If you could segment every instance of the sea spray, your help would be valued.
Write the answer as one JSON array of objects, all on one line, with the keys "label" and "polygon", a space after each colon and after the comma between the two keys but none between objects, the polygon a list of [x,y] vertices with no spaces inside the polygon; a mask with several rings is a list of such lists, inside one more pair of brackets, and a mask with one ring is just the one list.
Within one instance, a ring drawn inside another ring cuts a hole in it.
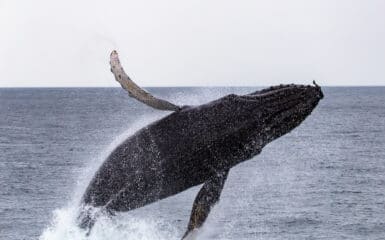
[{"label": "sea spray", "polygon": [[76,186],[74,192],[74,196],[71,201],[75,204],[79,204],[82,196],[85,191],[87,186],[100,166],[113,150],[121,143],[127,138],[132,135],[141,128],[167,114],[164,112],[158,112],[156,113],[150,114],[140,117],[134,122],[130,125],[128,129],[121,134],[115,137],[113,141],[103,150],[98,155],[87,160],[88,161],[87,168],[83,169],[82,174],[78,177]]}]

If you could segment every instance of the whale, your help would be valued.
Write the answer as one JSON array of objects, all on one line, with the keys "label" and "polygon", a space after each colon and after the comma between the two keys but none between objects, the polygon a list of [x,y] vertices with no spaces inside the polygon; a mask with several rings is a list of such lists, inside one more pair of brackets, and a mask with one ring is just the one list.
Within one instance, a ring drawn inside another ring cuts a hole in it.
[{"label": "whale", "polygon": [[314,81],[312,85],[286,84],[274,86],[243,95],[231,94],[201,105],[191,106],[179,106],[162,99],[158,99],[136,85],[127,75],[122,68],[116,50],[111,55],[110,62],[115,78],[132,97],[156,109],[171,111],[168,115],[142,128],[119,144],[104,161],[90,182],[81,200],[82,211],[78,214],[80,228],[91,230],[98,216],[90,212],[89,207],[101,209],[100,211],[111,216],[118,212],[123,212],[133,210],[177,194],[197,185],[202,185],[193,203],[190,219],[182,239],[187,239],[190,234],[203,225],[213,206],[218,202],[229,172],[233,167],[258,155],[268,143],[290,132],[298,126],[310,115],[324,95],[320,87]]}]

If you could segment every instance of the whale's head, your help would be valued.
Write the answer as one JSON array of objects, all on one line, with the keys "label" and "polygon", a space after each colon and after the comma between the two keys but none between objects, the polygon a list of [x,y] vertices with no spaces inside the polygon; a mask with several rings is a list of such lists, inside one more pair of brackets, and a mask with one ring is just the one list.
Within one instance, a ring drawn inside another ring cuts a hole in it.
[{"label": "whale's head", "polygon": [[191,114],[191,116],[198,116],[194,123],[194,129],[202,129],[198,132],[203,132],[202,140],[209,144],[214,141],[232,151],[233,152],[244,152],[247,159],[260,152],[263,147],[270,142],[289,132],[301,124],[304,119],[309,116],[318,103],[324,97],[321,89],[315,82],[314,85],[281,85],[268,88],[244,95],[231,94],[222,98],[205,105],[201,105],[196,111],[200,111],[200,114]]},{"label": "whale's head", "polygon": [[257,137],[263,141],[263,145],[287,133],[301,124],[306,117],[309,116],[323,97],[323,93],[320,87],[314,81],[314,85],[283,85],[272,87],[243,96],[240,97],[241,101],[244,101],[245,107],[249,109],[250,113],[245,115],[249,115],[249,119],[246,124],[247,125],[251,124],[250,130],[252,130]]}]

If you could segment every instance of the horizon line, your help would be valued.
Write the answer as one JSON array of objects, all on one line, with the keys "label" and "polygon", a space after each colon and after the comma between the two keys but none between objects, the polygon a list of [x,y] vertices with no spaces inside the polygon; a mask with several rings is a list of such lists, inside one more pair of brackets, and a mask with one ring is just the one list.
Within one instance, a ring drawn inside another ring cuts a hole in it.
[{"label": "horizon line", "polygon": [[[255,87],[258,88],[263,87],[276,86],[274,85],[242,85],[236,86],[238,85],[231,86],[215,85],[211,86],[197,85],[190,85],[182,86],[175,85],[173,86],[140,86],[143,88],[251,88]],[[0,89],[15,89],[20,88],[18,89],[33,88],[47,88],[45,89],[52,88],[122,88],[119,86],[0,86]],[[323,85],[320,87],[385,87],[385,83],[384,85]]]}]

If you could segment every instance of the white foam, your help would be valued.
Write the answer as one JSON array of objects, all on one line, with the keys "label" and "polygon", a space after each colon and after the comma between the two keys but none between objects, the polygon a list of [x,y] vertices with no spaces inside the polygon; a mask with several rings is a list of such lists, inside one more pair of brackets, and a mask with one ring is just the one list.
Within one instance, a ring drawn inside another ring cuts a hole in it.
[{"label": "white foam", "polygon": [[54,211],[54,217],[50,227],[46,228],[38,240],[103,240],[107,239],[112,240],[119,240],[123,239],[132,240],[167,240],[178,239],[178,234],[175,228],[161,219],[145,218],[143,216],[139,217],[128,213],[119,215],[112,218],[101,216],[95,224],[89,236],[86,236],[86,232],[78,227],[76,223],[76,219],[78,212],[77,207],[72,207],[68,208],[63,208]]}]

